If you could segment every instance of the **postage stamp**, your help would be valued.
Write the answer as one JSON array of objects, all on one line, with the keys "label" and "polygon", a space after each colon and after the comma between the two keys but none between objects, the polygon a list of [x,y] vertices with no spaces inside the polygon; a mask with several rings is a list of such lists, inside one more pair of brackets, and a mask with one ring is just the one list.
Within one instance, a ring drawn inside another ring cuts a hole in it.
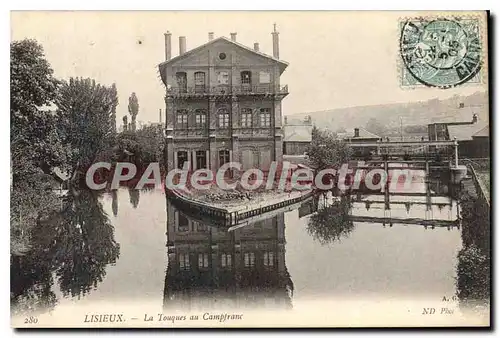
[{"label": "postage stamp", "polygon": [[452,88],[467,83],[480,83],[483,54],[480,24],[479,18],[471,17],[462,18],[458,17],[448,18],[444,17],[432,18],[418,17],[400,21],[400,52],[402,60],[401,67],[401,86],[415,86],[419,85],[442,88]]}]

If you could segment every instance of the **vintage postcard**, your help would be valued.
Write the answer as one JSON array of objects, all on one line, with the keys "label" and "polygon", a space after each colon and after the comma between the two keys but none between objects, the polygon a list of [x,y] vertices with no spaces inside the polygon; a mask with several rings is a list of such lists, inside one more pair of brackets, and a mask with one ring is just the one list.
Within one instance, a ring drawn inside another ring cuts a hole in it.
[{"label": "vintage postcard", "polygon": [[16,328],[108,328],[479,327],[490,327],[491,274],[490,217],[490,123],[488,54],[489,12],[307,11],[209,11],[84,11],[80,12],[16,11],[11,12],[10,76],[10,140],[11,154],[10,275],[11,325]]}]

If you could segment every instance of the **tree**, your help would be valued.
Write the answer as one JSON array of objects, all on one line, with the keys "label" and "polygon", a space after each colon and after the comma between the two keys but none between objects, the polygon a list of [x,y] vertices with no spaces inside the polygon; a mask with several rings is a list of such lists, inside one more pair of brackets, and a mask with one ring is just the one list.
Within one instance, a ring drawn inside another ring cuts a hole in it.
[{"label": "tree", "polygon": [[11,161],[12,184],[11,189],[11,245],[12,253],[16,254],[29,249],[29,240],[31,231],[40,217],[55,210],[58,204],[57,198],[51,191],[50,173],[53,168],[64,163],[66,151],[60,141],[60,136],[56,127],[56,118],[50,109],[57,97],[57,91],[60,84],[53,76],[53,71],[45,58],[42,46],[33,40],[12,41],[10,48],[11,54],[10,73]]},{"label": "tree", "polygon": [[63,142],[72,148],[68,160],[69,169],[74,179],[85,173],[86,169],[94,162],[99,153],[113,146],[115,135],[114,131],[116,124],[114,112],[118,103],[116,86],[107,87],[97,83],[93,79],[72,78],[62,85],[57,103],[57,115],[62,136]]},{"label": "tree", "polygon": [[139,106],[137,97],[134,91],[129,98],[129,101],[128,110],[132,118],[131,123],[131,127],[132,131],[136,131],[136,118],[138,114],[139,110]]},{"label": "tree", "polygon": [[10,100],[11,128],[11,151],[13,178],[13,185],[26,177],[35,173],[43,172],[48,173],[52,167],[59,165],[64,161],[64,149],[59,141],[59,136],[55,127],[55,118],[52,112],[48,109],[56,99],[59,82],[52,76],[53,71],[45,58],[42,46],[33,40],[24,40],[11,42],[11,72],[10,84],[11,96]]},{"label": "tree", "polygon": [[351,206],[351,201],[349,195],[333,202],[333,204],[320,209],[308,219],[307,232],[315,239],[321,243],[322,245],[331,244],[344,238],[348,237],[354,228],[353,221],[349,218],[349,214]]},{"label": "tree", "polygon": [[319,171],[326,168],[338,168],[343,164],[347,162],[352,152],[351,148],[342,140],[336,138],[333,133],[326,130],[321,130],[317,127],[313,127],[312,134],[312,140],[307,152],[311,163],[315,170]]}]

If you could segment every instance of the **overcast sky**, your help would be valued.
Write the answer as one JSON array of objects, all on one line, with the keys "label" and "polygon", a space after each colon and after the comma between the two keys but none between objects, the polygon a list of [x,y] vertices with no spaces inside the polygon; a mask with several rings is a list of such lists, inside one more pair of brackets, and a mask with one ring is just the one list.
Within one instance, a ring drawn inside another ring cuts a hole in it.
[{"label": "overcast sky", "polygon": [[122,115],[127,114],[128,98],[132,92],[137,92],[140,108],[138,121],[157,121],[160,107],[164,112],[164,88],[159,78],[157,65],[164,60],[164,34],[168,29],[172,34],[172,56],[178,55],[178,36],[186,36],[188,51],[207,41],[209,31],[215,32],[215,37],[224,36],[229,37],[230,32],[238,32],[237,41],[252,48],[254,42],[259,42],[261,51],[272,56],[272,41],[271,32],[275,22],[280,33],[280,58],[290,63],[282,76],[281,83],[289,85],[290,94],[283,100],[283,111],[285,115],[354,106],[426,100],[433,98],[447,98],[455,94],[466,95],[485,90],[487,85],[463,86],[448,90],[425,88],[402,90],[399,85],[398,52],[398,19],[415,13],[381,12],[152,12],[13,12],[11,16],[12,39],[35,38],[41,43],[57,77],[67,79],[72,76],[91,77],[104,84],[116,83],[119,96],[117,116],[120,125]]}]

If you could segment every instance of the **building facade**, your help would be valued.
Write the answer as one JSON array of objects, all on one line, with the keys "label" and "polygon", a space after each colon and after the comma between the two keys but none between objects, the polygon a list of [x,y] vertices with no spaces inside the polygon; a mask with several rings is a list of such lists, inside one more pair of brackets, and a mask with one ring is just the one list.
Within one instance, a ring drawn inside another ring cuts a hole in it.
[{"label": "building facade", "polygon": [[281,161],[283,152],[281,100],[288,94],[288,88],[280,83],[280,76],[289,64],[279,59],[279,44],[277,28],[272,32],[273,48],[273,57],[260,52],[258,43],[254,43],[254,48],[249,48],[236,41],[236,33],[231,33],[231,39],[221,37],[214,39],[213,33],[209,33],[209,41],[205,44],[186,52],[186,37],[179,37],[179,55],[171,59],[171,33],[165,33],[165,53],[166,61],[159,65],[160,76],[166,87],[166,145],[165,150],[167,169],[182,168],[185,162],[190,162],[190,171],[202,168],[216,170],[227,161],[241,162],[243,169],[255,167],[265,170],[272,161]]},{"label": "building facade", "polygon": [[257,307],[287,309],[292,308],[293,284],[285,262],[285,225],[283,213],[266,218],[232,231],[227,231],[227,228],[216,226],[178,208],[167,198],[167,229],[168,265],[166,271],[163,306],[165,310],[206,311],[216,309],[222,310],[232,308],[245,309]]},{"label": "building facade", "polygon": [[429,140],[434,141],[434,140],[439,141],[444,140],[448,141],[457,140],[458,143],[459,157],[474,158],[485,158],[490,157],[489,123],[478,118],[478,117],[475,113],[470,121],[458,122],[457,121],[451,122],[432,123],[428,125],[428,132]]}]

